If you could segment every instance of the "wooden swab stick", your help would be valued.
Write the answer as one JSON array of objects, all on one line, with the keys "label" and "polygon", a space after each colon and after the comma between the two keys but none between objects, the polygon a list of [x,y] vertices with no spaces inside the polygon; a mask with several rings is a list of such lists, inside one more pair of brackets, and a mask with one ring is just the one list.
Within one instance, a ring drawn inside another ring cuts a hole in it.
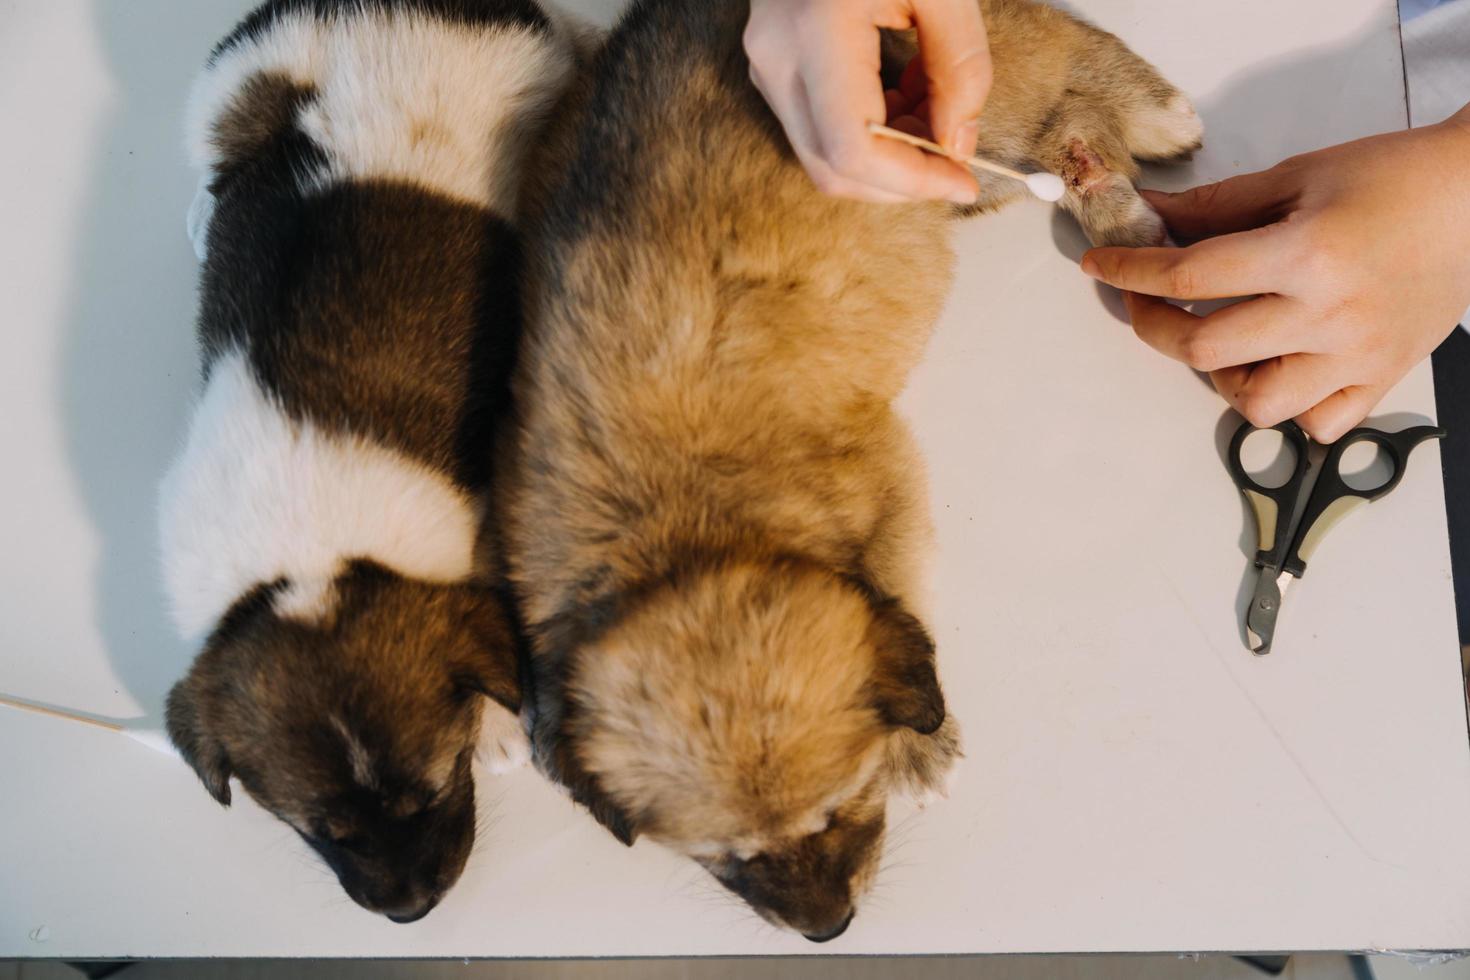
[{"label": "wooden swab stick", "polygon": [[109,722],[40,705],[17,700],[0,695],[0,704],[21,710],[43,715],[90,725],[117,733],[124,732],[124,727],[120,724]]},{"label": "wooden swab stick", "polygon": [[1024,183],[1031,192],[1040,199],[1051,202],[1059,200],[1065,192],[1065,186],[1058,176],[1048,173],[1026,174],[978,156],[967,159],[951,153],[938,144],[926,139],[870,121],[867,127],[870,133],[882,137],[895,140],[945,157],[967,166],[983,170]]},{"label": "wooden swab stick", "polygon": [[177,752],[163,732],[155,729],[136,728],[42,705],[19,700],[0,695],[0,706],[16,709],[63,720],[93,726],[117,734],[123,735],[160,753],[177,756]]}]

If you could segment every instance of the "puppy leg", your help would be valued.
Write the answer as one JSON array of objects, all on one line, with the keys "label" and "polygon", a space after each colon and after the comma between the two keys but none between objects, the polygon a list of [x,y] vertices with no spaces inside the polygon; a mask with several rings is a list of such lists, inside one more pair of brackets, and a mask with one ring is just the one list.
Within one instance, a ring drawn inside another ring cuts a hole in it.
[{"label": "puppy leg", "polygon": [[1058,123],[1043,137],[1038,148],[1039,164],[1062,177],[1067,189],[1060,206],[1075,216],[1094,245],[1144,246],[1164,244],[1168,236],[1162,221],[1139,195],[1133,183],[1139,168],[1121,136],[1121,123],[1111,110],[1076,100],[1057,114]]},{"label": "puppy leg", "polygon": [[480,737],[475,750],[476,758],[493,774],[497,775],[520,768],[530,760],[530,745],[520,719],[499,704],[487,699],[482,718]]},{"label": "puppy leg", "polygon": [[1136,192],[1133,184],[1139,173],[1137,160],[1160,161],[1185,159],[1202,145],[1203,124],[1188,98],[1114,36],[1079,23],[1081,33],[1069,66],[1069,86],[1036,143],[1037,160],[1043,167],[1062,176],[1069,189],[1061,205],[1076,216],[1094,245],[1161,245],[1168,239],[1163,224]]}]

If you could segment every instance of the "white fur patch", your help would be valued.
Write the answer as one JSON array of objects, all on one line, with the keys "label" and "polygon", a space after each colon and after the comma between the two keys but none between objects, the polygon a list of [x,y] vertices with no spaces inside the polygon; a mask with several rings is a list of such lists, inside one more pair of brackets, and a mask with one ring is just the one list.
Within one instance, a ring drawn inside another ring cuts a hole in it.
[{"label": "white fur patch", "polygon": [[1128,141],[1133,152],[1138,155],[1167,157],[1198,145],[1202,140],[1204,129],[1203,122],[1189,99],[1180,92],[1164,105],[1129,113],[1125,120]]},{"label": "white fur patch", "polygon": [[309,624],[323,622],[329,617],[335,606],[335,575],[330,578],[323,577],[307,578],[292,578],[288,586],[274,597],[273,608],[277,615]]},{"label": "white fur patch", "polygon": [[481,507],[437,471],[360,437],[335,435],[290,419],[259,387],[240,352],[219,358],[191,422],[185,446],[162,482],[160,509],[161,545],[164,580],[176,624],[187,639],[199,639],[250,587],[285,577],[302,584],[300,593],[283,595],[281,613],[315,617],[330,609],[330,584],[349,558],[369,558],[407,577],[434,582],[458,582],[470,576]]},{"label": "white fur patch", "polygon": [[477,759],[493,774],[498,775],[518,769],[530,761],[531,753],[529,741],[520,719],[496,702],[488,701],[484,708],[480,736],[475,753]]},{"label": "white fur patch", "polygon": [[367,789],[377,789],[377,782],[374,761],[372,755],[364,744],[339,716],[333,715],[328,719],[343,741],[353,778],[357,785]]},{"label": "white fur patch", "polygon": [[322,21],[302,12],[283,16],[256,39],[245,39],[222,52],[195,84],[187,110],[188,151],[195,166],[210,171],[220,162],[212,128],[249,77],[261,73],[283,75],[318,94],[301,112],[299,124],[326,154],[326,172],[302,176],[310,190],[351,178],[400,180],[514,217],[524,156],[533,143],[532,134],[570,78],[575,64],[571,42],[561,34],[519,27],[456,24],[418,12],[360,11]]}]

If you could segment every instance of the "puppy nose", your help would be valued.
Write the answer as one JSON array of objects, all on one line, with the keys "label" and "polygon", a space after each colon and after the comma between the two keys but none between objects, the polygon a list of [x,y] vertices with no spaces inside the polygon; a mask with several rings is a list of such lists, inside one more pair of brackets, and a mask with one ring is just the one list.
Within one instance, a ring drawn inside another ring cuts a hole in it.
[{"label": "puppy nose", "polygon": [[438,899],[434,898],[416,907],[395,908],[383,910],[383,914],[394,923],[406,924],[418,921],[427,915],[437,904]]},{"label": "puppy nose", "polygon": [[826,933],[804,933],[805,938],[816,943],[823,943],[836,938],[845,932],[853,919],[855,912],[851,910],[839,925]]}]

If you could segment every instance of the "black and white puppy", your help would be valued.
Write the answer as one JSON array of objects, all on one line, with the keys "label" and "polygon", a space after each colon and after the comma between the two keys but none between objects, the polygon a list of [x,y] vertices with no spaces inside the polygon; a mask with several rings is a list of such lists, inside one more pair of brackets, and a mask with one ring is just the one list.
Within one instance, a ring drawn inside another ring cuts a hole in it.
[{"label": "black and white puppy", "polygon": [[182,451],[161,487],[161,551],[167,592],[181,633],[203,650],[167,699],[168,734],[215,798],[228,805],[232,775],[263,806],[294,827],[327,862],[356,903],[403,923],[424,916],[457,880],[473,842],[475,821],[471,759],[478,743],[523,758],[514,628],[484,510],[494,478],[492,446],[518,337],[516,213],[524,156],[576,67],[573,43],[531,0],[271,0],[251,14],[213,52],[189,105],[189,151],[205,177],[191,219],[203,260],[199,329],[204,387]]}]

